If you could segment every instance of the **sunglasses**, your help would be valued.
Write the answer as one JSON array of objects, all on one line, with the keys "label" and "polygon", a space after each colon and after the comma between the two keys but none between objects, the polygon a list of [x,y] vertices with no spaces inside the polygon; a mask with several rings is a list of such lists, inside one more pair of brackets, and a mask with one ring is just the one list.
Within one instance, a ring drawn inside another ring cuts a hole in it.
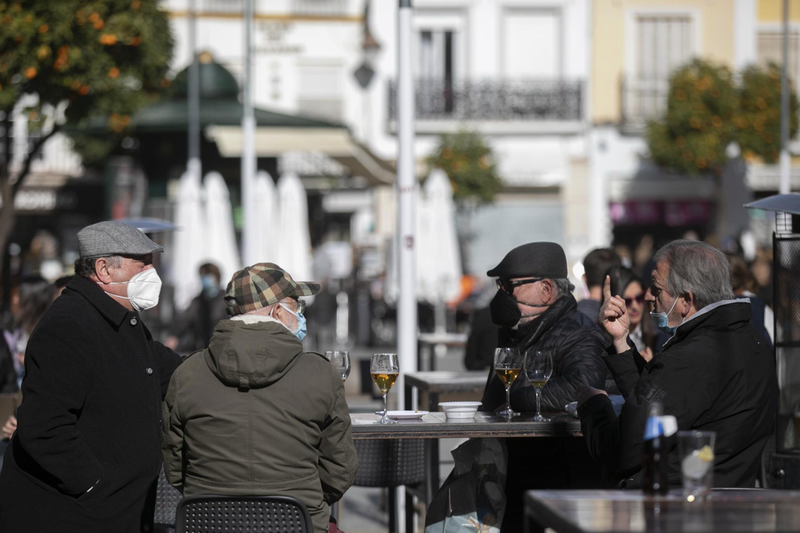
[{"label": "sunglasses", "polygon": [[499,278],[496,281],[498,289],[502,290],[509,294],[513,294],[515,288],[522,285],[534,283],[538,282],[543,280],[545,278],[534,278],[518,280],[514,280]]},{"label": "sunglasses", "polygon": [[645,299],[645,293],[640,293],[640,294],[634,297],[624,298],[624,299],[626,306],[631,306],[634,301],[641,305],[642,304],[644,303]]}]

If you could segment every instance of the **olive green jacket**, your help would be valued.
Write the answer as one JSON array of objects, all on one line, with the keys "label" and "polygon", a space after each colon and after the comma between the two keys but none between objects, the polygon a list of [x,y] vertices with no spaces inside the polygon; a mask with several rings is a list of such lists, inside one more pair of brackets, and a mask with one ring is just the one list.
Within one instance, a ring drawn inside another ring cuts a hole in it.
[{"label": "olive green jacket", "polygon": [[353,482],[358,463],[351,432],[351,425],[341,377],[322,355],[302,351],[302,345],[290,331],[271,318],[246,316],[247,322],[235,319],[220,321],[208,348],[193,354],[173,374],[164,404],[164,464],[167,480],[187,496],[199,494],[243,495],[288,495],[296,497],[308,507],[317,533],[327,532],[329,517],[329,504],[338,501]]}]

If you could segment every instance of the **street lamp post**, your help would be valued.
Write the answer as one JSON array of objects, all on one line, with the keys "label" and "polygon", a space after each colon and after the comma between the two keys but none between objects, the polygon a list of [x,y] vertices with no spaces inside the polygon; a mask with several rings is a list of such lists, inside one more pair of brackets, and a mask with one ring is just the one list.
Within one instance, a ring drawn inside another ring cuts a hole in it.
[{"label": "street lamp post", "polygon": [[[412,73],[411,46],[412,10],[411,0],[399,0],[398,35],[398,158],[397,171],[398,223],[396,243],[399,261],[398,334],[398,349],[401,372],[414,372],[417,368],[417,329],[415,239],[415,206],[416,184],[414,164],[414,99]],[[404,399],[401,394],[398,398],[402,407]],[[401,382],[400,393],[404,389]]]},{"label": "street lamp post", "polygon": [[188,152],[187,171],[199,179],[201,178],[202,168],[200,154],[200,132],[199,121],[200,93],[199,68],[196,51],[196,0],[190,0],[189,6],[188,29],[188,41],[190,60],[188,79]]},{"label": "street lamp post", "polygon": [[244,35],[245,61],[243,89],[243,109],[242,128],[243,142],[241,166],[241,201],[243,212],[242,241],[242,257],[245,265],[252,265],[261,258],[252,257],[256,247],[254,242],[255,236],[254,229],[256,225],[256,212],[252,201],[254,188],[256,168],[255,139],[255,127],[256,127],[252,94],[252,29],[254,17],[254,0],[245,0]]}]

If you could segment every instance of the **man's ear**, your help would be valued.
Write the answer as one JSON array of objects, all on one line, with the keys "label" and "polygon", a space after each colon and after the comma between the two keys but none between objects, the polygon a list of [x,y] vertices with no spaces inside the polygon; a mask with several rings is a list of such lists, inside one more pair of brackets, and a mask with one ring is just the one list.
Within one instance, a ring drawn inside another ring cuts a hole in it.
[{"label": "man's ear", "polygon": [[554,291],[554,283],[551,279],[547,278],[544,278],[541,283],[543,290],[549,295],[553,293]]},{"label": "man's ear", "polygon": [[683,302],[681,305],[681,312],[682,316],[686,316],[695,304],[695,299],[693,293],[689,291],[682,296]]},{"label": "man's ear", "polygon": [[95,260],[94,267],[94,277],[100,282],[104,284],[108,284],[112,281],[109,270],[112,266],[108,258],[99,258]]}]

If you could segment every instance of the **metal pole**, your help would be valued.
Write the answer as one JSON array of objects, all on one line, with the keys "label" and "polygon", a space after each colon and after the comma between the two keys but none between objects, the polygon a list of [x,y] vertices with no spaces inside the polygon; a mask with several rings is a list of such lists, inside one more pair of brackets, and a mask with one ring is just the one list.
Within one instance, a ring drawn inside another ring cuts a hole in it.
[{"label": "metal pole", "polygon": [[[398,224],[397,239],[399,266],[398,329],[398,351],[401,373],[413,372],[417,370],[417,318],[415,244],[415,198],[417,185],[415,175],[414,152],[415,131],[414,124],[414,90],[412,76],[411,41],[412,29],[412,9],[411,0],[399,0],[398,35],[398,140],[399,144],[398,155],[397,193],[398,197]],[[401,382],[397,388],[399,405],[404,406],[404,386]]]},{"label": "metal pole", "polygon": [[252,192],[254,188],[256,168],[255,139],[255,119],[253,106],[251,86],[252,74],[252,29],[254,17],[254,0],[246,0],[245,5],[246,12],[244,17],[245,27],[244,37],[245,57],[245,63],[243,87],[243,115],[242,124],[243,144],[241,166],[241,200],[243,211],[242,246],[242,256],[246,265],[251,265],[265,258],[252,257],[256,246],[254,242],[255,235],[253,229],[255,225],[253,219],[256,215],[252,200]]},{"label": "metal pole", "polygon": [[187,170],[191,174],[201,179],[202,168],[200,154],[200,129],[199,125],[200,103],[200,87],[199,68],[196,51],[196,0],[190,0],[189,6],[188,29],[188,35],[190,59],[190,63],[188,75],[188,153]]},{"label": "metal pole", "polygon": [[782,53],[781,96],[781,141],[780,164],[780,186],[779,193],[785,194],[790,192],[790,157],[788,149],[789,139],[790,110],[789,105],[789,85],[787,69],[788,65],[788,44],[789,22],[789,4],[788,0],[783,0],[783,20]]}]

